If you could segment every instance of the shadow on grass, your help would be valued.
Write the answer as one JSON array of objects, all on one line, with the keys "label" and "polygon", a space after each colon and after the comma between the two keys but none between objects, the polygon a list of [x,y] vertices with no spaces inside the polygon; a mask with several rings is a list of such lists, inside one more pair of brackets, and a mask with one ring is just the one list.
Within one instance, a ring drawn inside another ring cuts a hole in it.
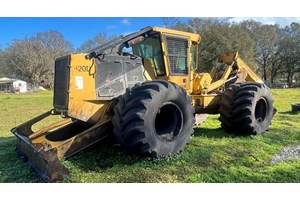
[{"label": "shadow on grass", "polygon": [[215,138],[229,138],[244,137],[248,137],[246,136],[240,135],[236,135],[232,133],[228,133],[223,130],[222,128],[218,128],[214,129],[206,128],[205,128],[198,127],[194,128],[194,136],[197,137]]},{"label": "shadow on grass", "polygon": [[[107,141],[103,141],[92,146],[79,153],[73,157],[67,159],[74,167],[78,168],[84,172],[105,172],[115,167],[118,168],[122,168],[122,166],[129,166],[141,163],[141,165],[153,163],[162,163],[166,164],[167,159],[177,159],[176,155],[172,157],[165,159],[159,159],[143,158],[133,155],[129,155],[112,139]],[[219,138],[217,139],[227,138],[244,137],[231,134],[227,133],[220,128],[214,129],[202,128],[198,127],[194,129],[194,137]],[[209,162],[206,160],[210,158],[210,153],[206,156],[207,150],[199,159],[201,161],[200,165],[207,166]],[[210,149],[211,148],[215,149],[221,147],[213,147],[216,145],[211,145]]]},{"label": "shadow on grass", "polygon": [[[97,143],[69,158],[64,161],[62,161],[63,165],[72,171],[76,174],[82,172],[85,173],[92,172],[103,173],[108,172],[111,170],[121,169],[127,166],[138,165],[136,166],[145,165],[154,166],[158,164],[169,165],[169,163],[164,160],[143,159],[137,156],[127,154],[116,143],[112,137],[108,139]],[[19,159],[15,150],[16,142],[16,138],[12,136],[7,138],[0,138],[0,156],[3,160],[0,164],[0,182],[41,182],[27,163],[25,163]],[[223,145],[217,144],[219,145],[206,144],[205,148],[195,146],[198,152],[196,153],[191,152],[196,161],[192,161],[188,157],[189,162],[193,162],[197,166],[207,167],[213,164],[219,167],[219,163],[210,158],[213,152],[217,152],[221,149],[224,149]],[[194,135],[195,137],[218,138],[218,139],[240,137],[227,133],[220,128],[214,129],[196,127]],[[177,158],[173,158],[175,164],[177,159],[182,159],[181,155]],[[80,172],[75,171],[80,170]]]},{"label": "shadow on grass", "polygon": [[131,155],[126,154],[115,141],[112,137],[103,141],[97,143],[93,145],[73,156],[67,159],[72,165],[77,167],[86,172],[92,171],[93,172],[104,172],[108,170],[117,165],[123,166],[127,165],[132,165],[145,159],[143,159],[137,156]]},{"label": "shadow on grass", "polygon": [[291,111],[286,111],[284,112],[277,112],[280,114],[285,114],[292,115],[296,115],[300,114],[300,111],[293,111],[295,112]]},{"label": "shadow on grass", "polygon": [[[125,154],[121,148],[117,145],[115,143],[113,139],[108,139],[97,143],[78,153],[62,162],[63,165],[68,165],[68,163],[72,166],[71,169],[78,168],[83,171],[87,172],[91,171],[96,172],[104,172],[109,169],[117,165],[131,165],[137,162],[141,162],[142,159],[138,157]],[[10,137],[0,137],[0,156],[1,160],[0,165],[0,183],[39,183],[44,182],[37,175],[34,170],[30,167],[29,163],[23,161],[19,157],[16,151],[16,138],[12,136]],[[68,166],[64,166],[68,168]]]}]

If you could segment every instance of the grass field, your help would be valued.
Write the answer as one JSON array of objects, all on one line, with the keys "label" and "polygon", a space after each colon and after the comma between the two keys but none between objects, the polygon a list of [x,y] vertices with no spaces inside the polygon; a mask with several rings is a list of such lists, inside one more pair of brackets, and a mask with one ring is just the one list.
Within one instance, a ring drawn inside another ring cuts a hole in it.
[{"label": "grass field", "polygon": [[[226,133],[222,130],[216,116],[212,116],[200,127],[195,127],[195,133],[190,144],[185,149],[183,153],[164,159],[150,160],[128,155],[122,152],[117,145],[110,145],[100,144],[86,150],[62,162],[71,171],[71,176],[62,182],[132,182],[136,183],[143,182],[194,182],[198,183],[207,182],[211,183],[218,182],[233,182],[237,183],[244,182],[300,182],[300,161],[295,159],[277,163],[271,164],[273,156],[280,152],[284,147],[300,143],[300,113],[291,113],[291,103],[300,102],[300,89],[273,89],[272,92],[278,112],[274,118],[269,130],[265,134],[254,137],[237,137]],[[39,182],[39,180],[31,170],[27,164],[19,160],[15,151],[16,138],[10,133],[10,129],[52,108],[52,92],[41,92],[30,94],[0,94],[0,178],[0,182]]]}]

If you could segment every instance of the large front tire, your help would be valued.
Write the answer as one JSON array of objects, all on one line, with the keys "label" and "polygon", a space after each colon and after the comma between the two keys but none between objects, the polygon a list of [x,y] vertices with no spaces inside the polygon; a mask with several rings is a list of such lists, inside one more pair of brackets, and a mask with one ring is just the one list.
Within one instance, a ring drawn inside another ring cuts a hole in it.
[{"label": "large front tire", "polygon": [[221,121],[221,125],[224,130],[228,132],[232,132],[241,135],[251,135],[262,134],[268,129],[274,114],[273,99],[271,93],[269,89],[265,84],[257,83],[243,83],[239,84],[233,84],[227,88],[223,95],[219,110],[220,114],[219,120]]},{"label": "large front tire", "polygon": [[119,98],[119,102],[114,109],[114,115],[112,122],[114,126],[114,133],[119,144],[126,150],[131,153],[136,153],[143,156],[152,156],[157,157],[166,156],[183,150],[193,132],[194,114],[194,108],[192,107],[190,97],[187,96],[185,90],[177,86],[176,84],[165,81],[153,81],[149,82],[146,82],[127,90],[125,94]]}]

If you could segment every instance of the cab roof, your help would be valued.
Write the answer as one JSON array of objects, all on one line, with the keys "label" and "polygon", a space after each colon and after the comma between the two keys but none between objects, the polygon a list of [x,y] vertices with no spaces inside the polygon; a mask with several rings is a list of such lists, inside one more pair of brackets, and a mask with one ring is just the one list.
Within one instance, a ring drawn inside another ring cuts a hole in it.
[{"label": "cab roof", "polygon": [[175,35],[180,36],[189,37],[192,42],[199,44],[201,39],[200,35],[198,34],[188,32],[180,31],[172,29],[163,28],[159,27],[151,27],[153,31],[158,32],[165,34]]}]

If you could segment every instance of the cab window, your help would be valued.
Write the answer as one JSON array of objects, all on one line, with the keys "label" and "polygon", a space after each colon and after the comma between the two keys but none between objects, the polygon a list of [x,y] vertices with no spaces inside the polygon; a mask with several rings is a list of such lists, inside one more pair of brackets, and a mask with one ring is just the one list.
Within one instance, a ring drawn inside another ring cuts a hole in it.
[{"label": "cab window", "polygon": [[148,59],[150,61],[156,72],[157,76],[162,76],[166,75],[163,59],[161,44],[160,40],[159,35],[154,35],[147,37],[144,41],[137,43],[132,46],[133,54],[140,56],[140,57]]}]

